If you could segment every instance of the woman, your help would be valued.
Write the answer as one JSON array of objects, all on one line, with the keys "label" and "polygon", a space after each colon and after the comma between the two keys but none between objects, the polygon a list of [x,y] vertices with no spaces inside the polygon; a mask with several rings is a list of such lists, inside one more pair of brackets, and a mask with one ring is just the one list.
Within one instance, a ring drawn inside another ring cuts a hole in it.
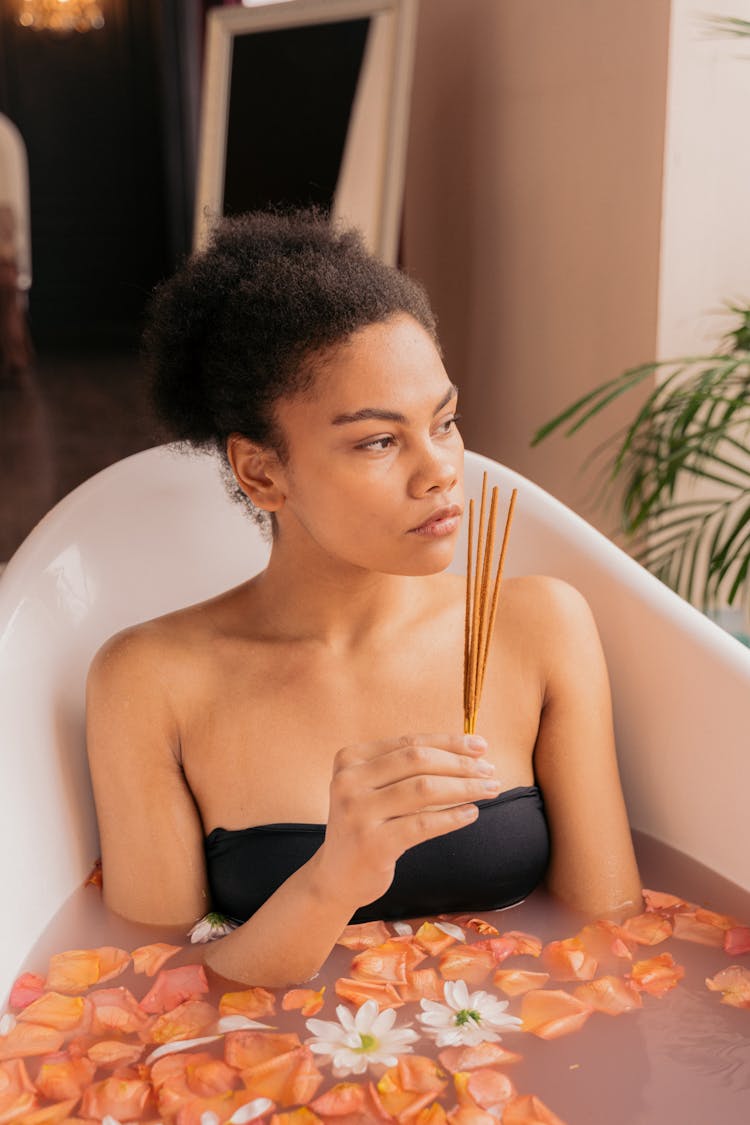
[{"label": "woman", "polygon": [[325,217],[310,211],[287,215],[258,214],[221,223],[210,246],[158,292],[147,337],[157,408],[175,438],[221,452],[233,487],[270,531],[273,549],[265,571],[208,601],[127,630],[108,641],[93,661],[88,686],[88,745],[102,844],[105,900],[111,909],[133,920],[187,926],[213,907],[244,923],[205,950],[206,963],[225,978],[273,987],[304,981],[317,971],[350,918],[414,916],[439,910],[486,909],[519,901],[544,877],[552,893],[592,915],[640,909],[639,881],[616,766],[607,675],[594,623],[582,597],[564,583],[539,576],[505,580],[485,684],[478,737],[460,735],[464,580],[444,573],[453,556],[464,503],[456,389],[443,367],[432,314],[421,286],[367,254],[357,233],[332,229]]}]

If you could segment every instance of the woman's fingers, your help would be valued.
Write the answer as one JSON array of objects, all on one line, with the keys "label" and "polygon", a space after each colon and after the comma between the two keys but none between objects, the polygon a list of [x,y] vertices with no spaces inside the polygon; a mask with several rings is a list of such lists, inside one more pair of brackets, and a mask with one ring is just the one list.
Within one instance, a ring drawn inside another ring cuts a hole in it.
[{"label": "woman's fingers", "polygon": [[467,778],[420,774],[373,791],[366,797],[368,815],[381,823],[433,809],[437,806],[458,805],[496,797],[501,792],[501,783],[493,778]]},{"label": "woman's fingers", "polygon": [[364,783],[373,789],[379,789],[410,778],[429,777],[492,778],[495,773],[494,765],[484,756],[462,754],[425,745],[395,749],[365,763],[360,768]]},{"label": "woman's fingers", "polygon": [[476,820],[479,810],[475,804],[461,804],[446,809],[434,810],[426,810],[389,821],[388,831],[402,854],[408,849],[429,839],[435,838],[466,826]]},{"label": "woman's fingers", "polygon": [[474,759],[484,754],[488,743],[479,735],[466,735],[442,732],[433,734],[414,734],[404,735],[399,738],[353,744],[338,751],[334,763],[334,773],[338,770],[373,761],[393,752],[404,752],[407,756],[422,749],[442,750]]}]

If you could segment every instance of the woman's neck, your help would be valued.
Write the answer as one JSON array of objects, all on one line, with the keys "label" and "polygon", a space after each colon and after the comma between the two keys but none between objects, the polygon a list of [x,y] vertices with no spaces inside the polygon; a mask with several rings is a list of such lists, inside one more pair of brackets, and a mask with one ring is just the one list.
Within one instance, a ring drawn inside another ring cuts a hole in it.
[{"label": "woman's neck", "polygon": [[275,543],[266,569],[249,584],[254,624],[265,634],[282,639],[317,643],[342,653],[359,648],[368,643],[387,640],[415,620],[426,606],[437,576],[402,576],[370,571],[334,558],[322,551],[306,550],[302,559]]}]

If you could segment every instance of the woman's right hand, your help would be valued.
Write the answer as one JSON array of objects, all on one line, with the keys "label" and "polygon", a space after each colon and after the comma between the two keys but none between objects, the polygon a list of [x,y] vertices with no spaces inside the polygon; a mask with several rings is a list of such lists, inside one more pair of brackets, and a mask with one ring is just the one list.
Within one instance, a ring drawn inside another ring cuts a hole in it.
[{"label": "woman's right hand", "polygon": [[330,807],[325,839],[315,858],[326,893],[352,903],[353,910],[383,896],[393,880],[395,864],[403,852],[419,843],[465,826],[475,820],[479,810],[472,802],[497,796],[502,787],[494,777],[494,767],[485,759],[486,741],[477,735],[437,734],[404,736],[398,739],[347,746],[336,754],[330,790]]}]

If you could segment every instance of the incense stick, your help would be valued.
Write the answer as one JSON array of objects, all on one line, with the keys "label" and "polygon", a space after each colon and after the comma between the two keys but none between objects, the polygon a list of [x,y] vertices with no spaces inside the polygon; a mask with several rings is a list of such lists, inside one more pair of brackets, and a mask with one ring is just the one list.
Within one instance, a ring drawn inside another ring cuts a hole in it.
[{"label": "incense stick", "polygon": [[493,486],[486,532],[484,523],[486,510],[487,476],[485,471],[483,478],[475,555],[473,548],[474,524],[474,501],[470,499],[468,536],[464,649],[464,733],[474,733],[497,611],[503,570],[517,494],[517,489],[512,490],[498,562],[490,598],[490,579],[494,552],[499,492],[497,486]]}]

